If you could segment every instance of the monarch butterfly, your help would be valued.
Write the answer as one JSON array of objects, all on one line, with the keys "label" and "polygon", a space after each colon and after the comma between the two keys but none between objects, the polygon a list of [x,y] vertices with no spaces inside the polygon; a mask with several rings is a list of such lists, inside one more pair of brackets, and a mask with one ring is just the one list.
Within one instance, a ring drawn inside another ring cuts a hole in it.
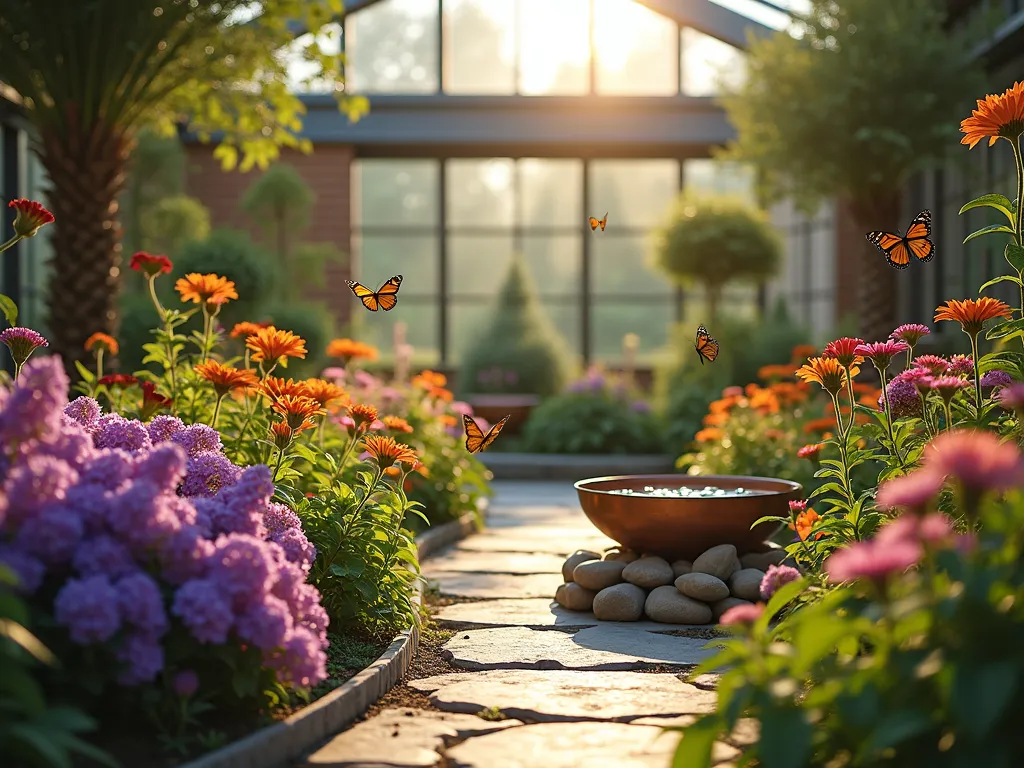
[{"label": "monarch butterfly", "polygon": [[602,232],[604,231],[607,223],[608,213],[606,213],[603,219],[598,219],[594,217],[588,217],[589,224],[593,232],[599,225]]},{"label": "monarch butterfly", "polygon": [[719,343],[712,337],[708,333],[705,327],[702,325],[697,328],[696,334],[695,349],[703,366],[705,358],[712,363],[717,357],[719,352]]},{"label": "monarch butterfly", "polygon": [[368,310],[375,312],[380,308],[387,312],[397,305],[397,294],[403,279],[402,275],[396,275],[389,279],[375,292],[370,290],[356,281],[347,281],[348,286]]},{"label": "monarch butterfly", "polygon": [[466,436],[466,448],[471,453],[481,452],[491,445],[498,435],[511,415],[507,415],[492,426],[485,434],[471,416],[463,414],[463,419]]},{"label": "monarch butterfly", "polygon": [[920,261],[925,263],[935,256],[935,246],[930,239],[931,229],[931,211],[925,210],[918,214],[912,221],[905,236],[881,231],[873,231],[866,234],[866,239],[885,254],[887,262],[894,268],[904,269],[909,266],[911,253]]}]

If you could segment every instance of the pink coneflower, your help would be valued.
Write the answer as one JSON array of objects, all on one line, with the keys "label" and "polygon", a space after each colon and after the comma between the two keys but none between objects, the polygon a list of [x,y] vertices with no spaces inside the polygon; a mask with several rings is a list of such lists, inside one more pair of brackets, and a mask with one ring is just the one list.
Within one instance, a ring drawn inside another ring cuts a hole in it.
[{"label": "pink coneflower", "polygon": [[336,366],[324,368],[321,374],[321,378],[336,381],[344,381],[346,377],[346,372],[344,368]]},{"label": "pink coneflower", "polygon": [[994,397],[1005,410],[1024,411],[1024,383],[1017,382],[1004,388]]},{"label": "pink coneflower", "polygon": [[948,370],[949,362],[940,356],[934,355],[920,355],[912,361],[917,366],[929,370],[932,375],[944,375]]},{"label": "pink coneflower", "polygon": [[12,327],[0,332],[0,342],[7,346],[15,365],[15,379],[19,375],[22,367],[36,349],[48,346],[48,341],[39,333],[31,329],[23,327]]},{"label": "pink coneflower", "polygon": [[739,605],[729,609],[720,617],[719,624],[725,626],[729,625],[752,624],[758,620],[763,615],[765,607],[763,603]]},{"label": "pink coneflower", "polygon": [[949,403],[960,390],[969,388],[973,385],[968,381],[954,376],[944,376],[935,378],[931,382],[931,388],[940,394],[945,403]]},{"label": "pink coneflower", "polygon": [[955,355],[950,358],[947,374],[953,376],[970,376],[974,371],[974,363],[973,358],[969,355],[964,355]]},{"label": "pink coneflower", "polygon": [[828,343],[823,350],[822,356],[828,358],[835,358],[845,367],[850,367],[854,365],[858,365],[864,361],[856,350],[865,343],[862,339],[856,338],[844,337]]},{"label": "pink coneflower", "polygon": [[943,476],[937,472],[921,469],[905,476],[890,480],[882,484],[877,492],[876,505],[880,508],[902,507],[920,512],[934,500],[941,490],[944,480]]},{"label": "pink coneflower", "polygon": [[796,515],[800,514],[806,511],[807,507],[807,500],[791,500],[788,504],[790,513]]},{"label": "pink coneflower", "polygon": [[874,366],[880,371],[884,371],[896,355],[910,349],[909,345],[902,341],[890,339],[883,342],[866,343],[856,346],[855,353],[871,361]]},{"label": "pink coneflower", "polygon": [[968,534],[956,535],[951,521],[944,513],[934,512],[923,516],[902,515],[880,529],[874,538],[874,542],[889,543],[902,540],[923,544],[932,549],[954,547],[964,555],[973,548],[975,543],[973,535]]},{"label": "pink coneflower", "polygon": [[935,377],[928,368],[918,367],[907,369],[896,378],[912,383],[919,394],[926,394],[931,391],[931,384]]},{"label": "pink coneflower", "polygon": [[978,492],[989,490],[1000,491],[1024,485],[1024,468],[1019,450],[1013,443],[1000,441],[995,434],[986,431],[962,429],[945,433],[937,437],[924,449],[923,460],[926,467],[942,475],[952,475],[968,490]]},{"label": "pink coneflower", "polygon": [[930,334],[930,329],[922,324],[913,323],[902,325],[896,328],[890,335],[891,339],[902,341],[906,343],[912,348],[918,343],[923,336]]},{"label": "pink coneflower", "polygon": [[762,599],[767,601],[773,596],[775,592],[785,584],[798,580],[801,576],[800,572],[795,568],[783,565],[770,565],[761,582],[759,592]]},{"label": "pink coneflower", "polygon": [[824,568],[832,584],[861,579],[867,579],[880,586],[891,576],[902,573],[919,562],[923,554],[921,545],[908,539],[897,539],[889,541],[874,540],[856,543],[831,555],[825,563]]}]

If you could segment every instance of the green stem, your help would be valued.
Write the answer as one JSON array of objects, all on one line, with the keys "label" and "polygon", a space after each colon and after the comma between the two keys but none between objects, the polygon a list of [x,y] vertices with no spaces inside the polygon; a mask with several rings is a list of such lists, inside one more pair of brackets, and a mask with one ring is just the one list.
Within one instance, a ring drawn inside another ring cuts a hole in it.
[{"label": "green stem", "polygon": [[333,485],[337,480],[344,468],[346,463],[360,436],[360,432],[357,430],[353,435],[348,444],[338,463],[335,471],[331,478],[331,485]]},{"label": "green stem", "polygon": [[225,395],[222,394],[217,398],[214,411],[211,422],[211,428],[216,429],[216,426],[221,406],[223,400]]},{"label": "green stem", "polygon": [[1,253],[12,247],[22,239],[23,239],[23,236],[15,234],[11,239],[0,245],[0,253]]},{"label": "green stem", "polygon": [[272,478],[272,483],[276,484],[278,475],[282,467],[285,451],[282,447],[279,451],[276,464]]},{"label": "green stem", "polygon": [[15,364],[14,381],[17,381],[22,369],[24,362]]},{"label": "green stem", "polygon": [[982,406],[982,393],[980,385],[980,365],[978,357],[978,347],[977,334],[969,334],[971,340],[974,372],[975,399],[977,411],[977,418],[980,424]]},{"label": "green stem", "polygon": [[167,337],[166,343],[168,360],[168,370],[170,381],[170,395],[172,399],[172,413],[174,412],[177,395],[176,366],[176,355],[173,340],[173,328],[168,314],[160,302],[155,289],[155,275],[148,277],[148,286],[151,299],[158,314],[164,324]]},{"label": "green stem", "polygon": [[944,409],[946,424],[946,431],[952,430],[952,419],[951,415],[950,402],[943,398]]},{"label": "green stem", "polygon": [[1017,140],[1009,139],[1013,150],[1017,174],[1017,193],[1016,197],[1017,209],[1015,214],[1014,229],[1014,237],[1017,245],[1024,246],[1024,216],[1022,216],[1022,207],[1024,207],[1024,153],[1021,148],[1019,136]]},{"label": "green stem", "polygon": [[372,483],[368,488],[364,496],[360,501],[347,520],[337,544],[325,565],[318,584],[328,572],[336,557],[342,547],[347,540],[349,532],[353,523],[370,497],[375,491],[376,487],[380,482],[384,475],[384,470],[379,468]]},{"label": "green stem", "polygon": [[905,470],[905,463],[895,442],[892,421],[892,414],[887,393],[887,387],[886,372],[884,368],[880,368],[876,367],[879,371],[882,388],[883,399],[886,416],[887,432],[892,446],[893,452],[899,463],[901,468]]}]

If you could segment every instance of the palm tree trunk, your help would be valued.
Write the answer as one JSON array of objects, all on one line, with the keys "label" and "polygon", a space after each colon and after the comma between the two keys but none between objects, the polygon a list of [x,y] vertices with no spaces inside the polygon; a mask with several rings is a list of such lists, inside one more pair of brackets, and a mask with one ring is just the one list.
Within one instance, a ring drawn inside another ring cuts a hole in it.
[{"label": "palm tree trunk", "polygon": [[118,196],[124,185],[129,142],[119,130],[98,121],[85,126],[71,114],[63,126],[44,129],[40,137],[39,155],[51,182],[48,201],[55,216],[52,233],[53,258],[49,300],[49,328],[52,351],[61,355],[72,381],[78,378],[74,363],[87,359],[83,344],[93,332],[104,332],[116,337],[118,326],[117,298],[121,271],[121,229],[116,217]]},{"label": "palm tree trunk", "polygon": [[905,228],[906,222],[900,222],[901,200],[899,195],[888,194],[851,201],[850,208],[857,229],[852,236],[856,239],[857,251],[860,255],[860,267],[857,276],[859,334],[868,342],[886,340],[896,324],[897,296],[896,270],[888,264],[883,254],[863,237],[870,231],[881,230],[895,233]]}]

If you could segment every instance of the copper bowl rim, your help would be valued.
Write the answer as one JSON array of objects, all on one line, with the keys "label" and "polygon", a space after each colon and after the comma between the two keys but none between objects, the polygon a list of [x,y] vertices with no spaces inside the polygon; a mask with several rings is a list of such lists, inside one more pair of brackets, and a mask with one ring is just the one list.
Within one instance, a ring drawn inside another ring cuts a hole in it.
[{"label": "copper bowl rim", "polygon": [[[634,481],[644,478],[665,478],[674,476],[667,474],[639,474],[637,475],[614,475],[582,479],[574,483],[574,487],[577,491],[637,499],[656,499],[680,502],[693,501],[706,501],[715,497],[696,497],[633,496],[596,488],[589,487],[585,484],[609,481]],[[783,479],[755,476],[720,475],[696,476],[679,475],[680,480],[694,479],[709,485],[713,479],[735,481],[738,488],[745,482],[757,481],[785,486],[776,490],[767,490],[756,495],[760,497],[771,495],[783,495],[801,491],[803,487],[800,483]],[[726,497],[732,501],[742,497]],[[679,484],[686,486],[686,481]]]}]

